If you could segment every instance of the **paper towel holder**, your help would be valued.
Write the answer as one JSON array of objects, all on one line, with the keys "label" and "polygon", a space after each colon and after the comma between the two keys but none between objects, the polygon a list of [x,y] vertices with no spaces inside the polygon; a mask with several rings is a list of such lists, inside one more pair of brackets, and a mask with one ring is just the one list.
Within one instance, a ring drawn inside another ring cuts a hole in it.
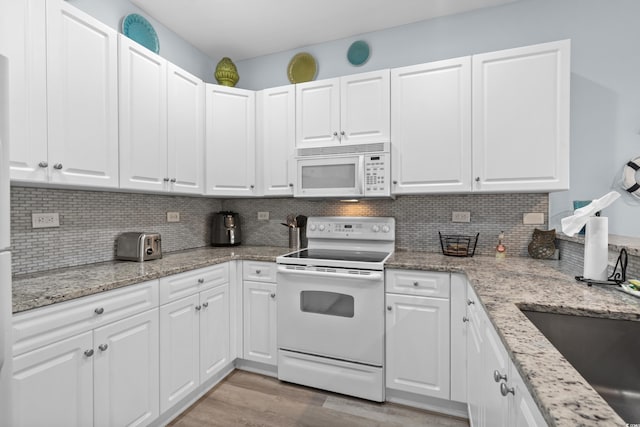
[{"label": "paper towel holder", "polygon": [[592,286],[593,284],[604,285],[619,285],[626,281],[626,273],[628,262],[628,257],[626,249],[622,248],[617,259],[614,269],[612,273],[606,281],[595,280],[584,278],[584,276],[575,276],[575,280],[582,282],[587,283],[588,286]]}]

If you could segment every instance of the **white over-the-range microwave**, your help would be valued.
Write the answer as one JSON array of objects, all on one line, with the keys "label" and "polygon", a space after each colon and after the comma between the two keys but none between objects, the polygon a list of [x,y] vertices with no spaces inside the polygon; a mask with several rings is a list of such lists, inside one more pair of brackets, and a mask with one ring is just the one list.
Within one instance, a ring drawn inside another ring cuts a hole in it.
[{"label": "white over-the-range microwave", "polygon": [[297,182],[294,189],[294,197],[344,198],[391,197],[390,184],[390,161],[389,142],[357,145],[346,145],[331,147],[298,148],[295,160]]}]

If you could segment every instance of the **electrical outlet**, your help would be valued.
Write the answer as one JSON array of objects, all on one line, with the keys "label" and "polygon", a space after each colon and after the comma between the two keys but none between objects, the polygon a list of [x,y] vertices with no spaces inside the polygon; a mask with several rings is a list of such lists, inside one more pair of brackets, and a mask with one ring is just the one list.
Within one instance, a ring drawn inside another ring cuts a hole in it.
[{"label": "electrical outlet", "polygon": [[167,212],[167,222],[180,222],[180,213],[178,212]]},{"label": "electrical outlet", "polygon": [[544,213],[524,213],[523,216],[523,225],[543,225],[544,223]]},{"label": "electrical outlet", "polygon": [[32,213],[32,228],[41,228],[58,227],[60,226],[59,221],[59,213]]},{"label": "electrical outlet", "polygon": [[453,213],[452,211],[452,222],[456,222],[469,223],[470,221],[470,212],[458,212],[454,211]]},{"label": "electrical outlet", "polygon": [[260,220],[269,220],[269,212],[258,212],[257,215],[257,219]]}]

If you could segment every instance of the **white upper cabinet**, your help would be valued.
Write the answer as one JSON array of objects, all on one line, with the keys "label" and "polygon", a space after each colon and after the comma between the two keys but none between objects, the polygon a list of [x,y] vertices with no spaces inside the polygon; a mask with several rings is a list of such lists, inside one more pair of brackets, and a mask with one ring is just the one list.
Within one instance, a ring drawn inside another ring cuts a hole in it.
[{"label": "white upper cabinet", "polygon": [[120,159],[120,187],[156,191],[164,191],[167,186],[167,134],[166,130],[167,116],[167,61],[126,37],[120,35]]},{"label": "white upper cabinet", "polygon": [[46,3],[41,0],[26,0],[19,2],[10,2],[9,6],[13,15],[9,21],[13,31],[8,47],[11,58],[10,65],[10,103],[11,107],[10,122],[10,179],[14,180],[48,182],[49,176],[47,137],[46,72]]},{"label": "white upper cabinet", "polygon": [[296,148],[330,146],[344,144],[390,142],[390,88],[389,69],[338,78],[308,82],[296,85]]},{"label": "white upper cabinet", "polygon": [[395,69],[391,69],[392,175],[392,193],[397,194],[410,194],[471,191],[471,57],[453,59]]},{"label": "white upper cabinet", "polygon": [[202,81],[124,36],[120,36],[120,188],[203,194],[204,106],[204,85]]},{"label": "white upper cabinet", "polygon": [[167,95],[168,101],[167,142],[168,146],[167,169],[171,190],[176,192],[200,194],[204,193],[204,82],[200,79],[172,64],[168,63]]},{"label": "white upper cabinet", "polygon": [[293,192],[293,181],[295,177],[295,170],[292,159],[294,154],[295,136],[295,85],[289,85],[264,90],[256,93],[256,103],[257,113],[256,118],[257,140],[257,173],[261,187],[261,194],[268,196],[291,196]]},{"label": "white upper cabinet", "polygon": [[62,0],[52,0],[45,3],[28,1],[16,9],[24,23],[11,43],[14,53],[11,72],[12,86],[12,142],[10,156],[11,178],[15,180],[45,182],[83,186],[118,187],[118,153],[117,32]]},{"label": "white upper cabinet", "polygon": [[473,130],[474,158],[473,163],[474,191],[538,191],[565,190],[569,188],[569,126],[570,40],[560,41],[482,54],[473,56]]},{"label": "white upper cabinet", "polygon": [[210,195],[223,196],[252,196],[257,194],[255,174],[255,92],[247,90],[210,84],[206,84],[206,193]]},{"label": "white upper cabinet", "polygon": [[92,185],[104,187],[118,187],[118,98],[117,35],[116,31],[74,8],[64,1],[47,1],[47,82],[49,130],[48,154],[51,182],[78,185]]}]

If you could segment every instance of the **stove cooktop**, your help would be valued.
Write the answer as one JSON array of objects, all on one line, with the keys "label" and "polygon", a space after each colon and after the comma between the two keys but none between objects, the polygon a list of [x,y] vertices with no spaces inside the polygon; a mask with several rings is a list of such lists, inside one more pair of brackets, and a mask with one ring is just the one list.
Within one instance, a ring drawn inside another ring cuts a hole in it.
[{"label": "stove cooktop", "polygon": [[385,252],[365,251],[342,250],[330,249],[304,249],[297,252],[291,253],[284,256],[286,258],[297,259],[302,261],[311,259],[316,260],[339,261],[364,262],[378,263],[383,261],[388,257],[389,253]]}]

